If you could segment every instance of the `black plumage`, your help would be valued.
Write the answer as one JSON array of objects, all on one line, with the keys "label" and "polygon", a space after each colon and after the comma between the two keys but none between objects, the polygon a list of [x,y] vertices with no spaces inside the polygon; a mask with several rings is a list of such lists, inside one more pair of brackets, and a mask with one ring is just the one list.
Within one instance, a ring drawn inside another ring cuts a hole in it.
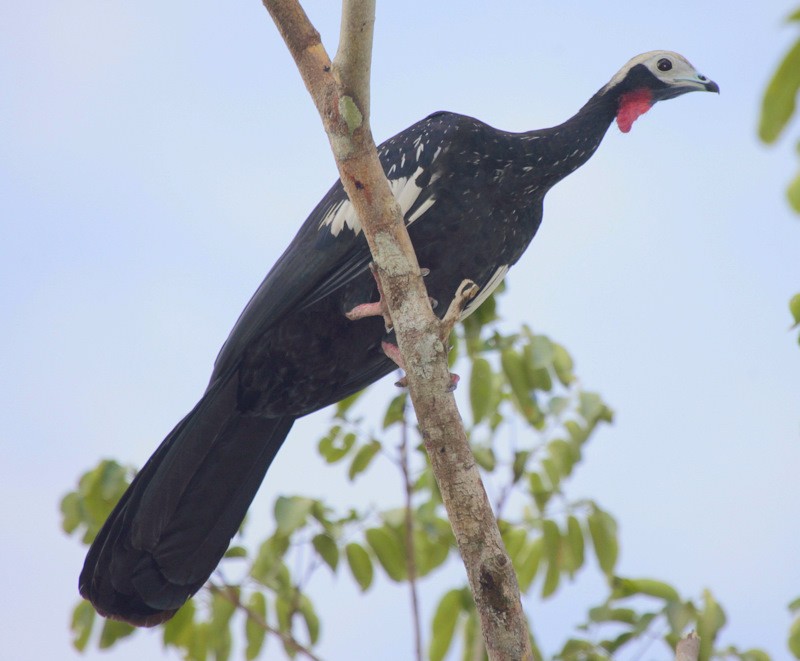
[{"label": "black plumage", "polygon": [[[344,314],[358,305],[378,300],[377,288],[368,267],[371,257],[358,221],[339,181],[318,204],[247,305],[218,356],[205,395],[165,439],[134,480],[90,548],[80,579],[80,591],[101,614],[145,627],[165,621],[200,588],[219,562],[294,420],[354,393],[395,369],[380,347],[387,335],[380,316],[350,321]],[[545,192],[592,157],[615,116],[623,131],[655,102],[695,90],[719,91],[717,85],[696,72],[682,56],[663,50],[635,57],[573,117],[557,127],[523,133],[502,132],[470,117],[444,112],[434,113],[379,146],[380,159],[405,218],[421,266],[429,271],[424,279],[438,315],[443,315],[459,284],[468,277],[481,287],[465,313],[478,306],[522,255],[540,225]]]}]

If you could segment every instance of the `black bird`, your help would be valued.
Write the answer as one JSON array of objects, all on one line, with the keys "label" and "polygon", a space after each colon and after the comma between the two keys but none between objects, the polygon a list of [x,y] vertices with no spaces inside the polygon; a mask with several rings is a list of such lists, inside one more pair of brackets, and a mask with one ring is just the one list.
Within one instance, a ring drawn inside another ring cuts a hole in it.
[{"label": "black bird", "polygon": [[[90,548],[79,581],[80,592],[102,615],[145,627],[164,622],[203,585],[221,559],[295,419],[343,399],[396,369],[381,347],[388,338],[380,316],[351,321],[344,315],[359,305],[377,301],[378,291],[369,267],[371,259],[358,219],[339,181],[318,204],[247,305],[217,357],[209,385],[201,400],[163,441],[120,500]],[[718,85],[697,72],[681,55],[667,51],[652,51],[633,58],[570,119],[555,127],[518,134],[498,130],[472,118],[448,112],[436,112],[380,145],[380,159],[407,224],[421,267],[428,270],[424,281],[441,317],[461,282],[469,278],[480,286],[479,295],[468,304],[465,315],[484,301],[526,249],[540,225],[545,192],[591,158],[613,120],[626,133],[635,119],[657,102],[697,90],[719,92]]]}]

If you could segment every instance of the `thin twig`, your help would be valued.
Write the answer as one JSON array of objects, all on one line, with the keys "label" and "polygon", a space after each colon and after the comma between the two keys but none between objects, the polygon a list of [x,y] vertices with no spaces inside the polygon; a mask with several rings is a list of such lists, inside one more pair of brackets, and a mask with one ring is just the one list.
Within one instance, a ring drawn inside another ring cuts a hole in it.
[{"label": "thin twig", "polygon": [[303,654],[313,661],[322,661],[320,657],[316,656],[312,651],[300,643],[291,636],[284,633],[274,628],[258,613],[253,610],[241,601],[237,593],[230,586],[224,585],[220,586],[215,583],[209,582],[206,587],[214,594],[218,594],[235,606],[238,609],[242,610],[249,619],[265,631],[281,639],[290,649]]},{"label": "thin twig", "polygon": [[414,633],[414,641],[415,657],[418,661],[422,661],[422,646],[421,625],[417,586],[417,575],[414,534],[414,516],[412,508],[412,495],[413,491],[409,468],[408,449],[409,444],[408,437],[408,431],[407,412],[404,410],[401,426],[400,465],[402,471],[405,490],[405,519],[407,571],[412,609],[412,618]]}]

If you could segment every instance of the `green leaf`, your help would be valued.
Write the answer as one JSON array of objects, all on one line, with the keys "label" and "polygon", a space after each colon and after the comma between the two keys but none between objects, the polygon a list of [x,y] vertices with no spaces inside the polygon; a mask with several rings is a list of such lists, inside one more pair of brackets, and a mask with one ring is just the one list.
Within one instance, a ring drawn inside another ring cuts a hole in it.
[{"label": "green leaf", "polygon": [[345,553],[350,570],[354,578],[358,584],[362,592],[367,590],[371,585],[373,578],[373,569],[372,562],[368,553],[362,546],[352,541],[345,548]]},{"label": "green leaf", "polygon": [[645,595],[655,597],[663,600],[667,602],[676,602],[680,603],[680,598],[675,588],[663,582],[645,578],[637,579],[621,578],[617,577],[614,581],[614,596],[622,598],[634,595]]},{"label": "green leaf", "polygon": [[797,93],[800,88],[800,39],[790,49],[778,67],[764,94],[759,127],[759,136],[765,143],[771,143],[776,140],[794,113]]},{"label": "green leaf", "polygon": [[525,471],[527,461],[530,456],[531,452],[527,450],[522,451],[517,451],[514,453],[514,457],[512,469],[512,483],[515,484],[520,480]]},{"label": "green leaf", "polygon": [[522,549],[527,539],[527,533],[523,528],[509,524],[504,530],[501,530],[501,535],[509,557],[514,561],[518,554]]},{"label": "green leaf", "polygon": [[635,610],[628,608],[613,608],[607,605],[604,605],[590,609],[589,617],[592,622],[600,623],[609,622],[618,622],[626,624],[634,624],[638,616]]},{"label": "green leaf", "polygon": [[569,639],[565,644],[557,658],[562,659],[585,659],[588,661],[599,661],[605,657],[598,656],[595,644],[585,640],[577,639]]},{"label": "green leaf", "polygon": [[554,416],[559,417],[568,410],[571,402],[568,397],[555,396],[550,398],[548,405],[549,412]]},{"label": "green leaf", "polygon": [[171,645],[177,647],[189,648],[194,632],[194,621],[195,609],[194,600],[190,599],[183,605],[171,619],[167,621],[163,628],[163,642],[165,646]]},{"label": "green leaf", "polygon": [[462,661],[472,661],[477,660],[482,661],[486,658],[482,636],[477,620],[477,617],[474,608],[468,613],[463,629],[463,642]]},{"label": "green leaf", "polygon": [[605,511],[595,508],[588,516],[587,521],[596,557],[601,568],[606,575],[612,575],[617,562],[618,554],[617,526],[615,520]]},{"label": "green leaf", "polygon": [[405,418],[405,414],[408,392],[404,391],[392,399],[386,411],[383,422],[383,429],[386,429],[393,424],[403,421]]},{"label": "green leaf", "polygon": [[361,390],[339,401],[336,406],[335,417],[342,419],[346,418],[346,414],[359,398],[364,394],[365,390]]},{"label": "green leaf", "polygon": [[356,440],[356,435],[352,433],[341,434],[341,427],[337,425],[330,429],[327,435],[320,439],[318,446],[318,453],[325,459],[327,463],[331,464],[339,461],[347,455],[353,446]]},{"label": "green leaf", "polygon": [[538,473],[532,472],[528,475],[529,490],[540,512],[544,512],[547,503],[552,495],[550,490],[545,488],[542,478]]},{"label": "green leaf", "polygon": [[446,593],[439,602],[433,618],[431,636],[429,648],[429,657],[431,661],[441,661],[445,656],[450,648],[458,619],[461,612],[461,590],[453,589]]},{"label": "green leaf", "polygon": [[539,536],[538,538],[528,541],[518,554],[514,565],[517,572],[518,580],[520,588],[523,592],[529,589],[536,575],[542,559],[544,548],[543,539]]},{"label": "green leaf", "polygon": [[246,643],[245,657],[250,661],[257,658],[260,654],[265,640],[267,631],[263,625],[266,623],[267,615],[267,608],[266,599],[263,593],[259,592],[255,592],[251,594],[247,603],[248,609],[251,613],[259,618],[259,620],[248,614],[245,623],[245,633]]},{"label": "green leaf", "polygon": [[[442,565],[448,558],[455,544],[451,526],[446,519],[437,517],[429,517],[427,521],[418,520],[419,525],[415,527],[413,532],[415,561],[419,577],[425,576],[434,569]],[[403,545],[407,545],[407,537],[404,525],[402,532]]]},{"label": "green leaf", "polygon": [[560,581],[560,570],[557,562],[548,562],[547,568],[542,586],[541,597],[544,599],[556,592]]},{"label": "green leaf", "polygon": [[315,501],[309,498],[297,496],[288,497],[280,496],[276,501],[274,510],[274,514],[277,525],[277,532],[283,535],[288,535],[304,525],[313,505]]},{"label": "green leaf", "polygon": [[586,422],[592,422],[599,418],[602,413],[604,408],[604,404],[600,396],[595,393],[589,392],[581,392],[579,398],[579,412]]},{"label": "green leaf", "polygon": [[[793,328],[799,327],[800,323],[800,293],[793,296],[790,300],[789,305],[790,311],[792,315],[794,320],[794,324]],[[797,601],[797,607],[800,608],[800,598]]]},{"label": "green leaf", "polygon": [[743,652],[740,656],[740,661],[771,661],[771,657],[767,653],[762,650],[758,649],[751,649]]},{"label": "green leaf", "polygon": [[205,661],[209,648],[209,624],[205,622],[196,625],[192,636],[189,641],[186,657],[194,661]]},{"label": "green leaf", "polygon": [[291,636],[292,632],[292,617],[295,611],[289,595],[282,593],[277,593],[275,601],[275,608],[278,625],[278,630],[282,633],[287,634]]},{"label": "green leaf", "polygon": [[60,504],[60,510],[62,514],[62,528],[67,534],[71,534],[82,523],[81,510],[81,500],[80,495],[76,492],[70,492],[63,497]]},{"label": "green leaf", "polygon": [[361,447],[356,453],[348,471],[348,476],[351,481],[359,474],[365,471],[373,459],[381,449],[382,445],[378,440],[373,439]]},{"label": "green leaf", "polygon": [[239,545],[235,545],[230,547],[226,552],[223,557],[226,558],[246,558],[248,554],[247,549]]},{"label": "green leaf", "polygon": [[469,394],[473,417],[473,423],[477,424],[485,418],[489,411],[489,407],[491,400],[491,388],[493,387],[492,372],[492,368],[487,360],[479,357],[474,360],[470,379]]},{"label": "green leaf", "polygon": [[567,533],[565,539],[566,543],[564,547],[565,552],[564,563],[564,568],[572,574],[583,566],[584,560],[584,536],[579,522],[575,516],[570,515],[567,520]]},{"label": "green leaf", "polygon": [[95,611],[90,602],[84,600],[77,604],[73,611],[71,626],[73,634],[72,644],[79,652],[84,650],[91,634],[95,617]]},{"label": "green leaf", "polygon": [[554,475],[566,477],[570,475],[575,464],[579,458],[576,446],[562,439],[555,439],[550,442],[547,447],[551,458],[556,462],[557,468]]},{"label": "green leaf", "polygon": [[236,610],[235,600],[239,598],[240,591],[238,587],[230,586],[223,586],[219,592],[215,590],[212,594],[211,607],[211,617],[209,623],[209,645],[215,653],[215,658],[227,659],[230,653],[231,639],[229,625],[231,619]]},{"label": "green leaf", "polygon": [[511,348],[506,348],[501,353],[501,364],[512,392],[517,408],[531,425],[538,428],[543,424],[543,416],[532,396],[530,387],[528,383],[523,356]]},{"label": "green leaf", "polygon": [[559,528],[556,522],[547,518],[542,523],[542,536],[544,548],[544,552],[548,561],[548,566],[541,594],[542,598],[546,598],[555,592],[558,586],[560,577],[559,554],[561,543],[561,536]]},{"label": "green leaf", "polygon": [[553,361],[553,345],[547,337],[539,335],[532,337],[530,342],[523,347],[523,353],[528,384],[532,388],[547,392],[552,389],[552,379],[549,372]]},{"label": "green leaf", "polygon": [[[618,635],[612,640],[607,640],[602,642],[601,645],[605,650],[611,654],[615,653],[620,648],[632,639],[634,638],[635,634],[632,630]],[[606,658],[605,656],[600,658]]]},{"label": "green leaf", "polygon": [[365,535],[368,543],[372,549],[381,565],[391,579],[398,582],[403,580],[407,577],[405,553],[398,538],[385,527],[367,529]]},{"label": "green leaf", "polygon": [[491,472],[496,468],[496,459],[493,448],[491,446],[483,445],[476,445],[472,447],[473,454],[478,465],[486,471]]},{"label": "green leaf", "polygon": [[310,642],[312,645],[316,644],[319,638],[320,625],[319,618],[315,611],[313,604],[307,596],[304,594],[300,596],[297,609],[303,618],[305,622]]},{"label": "green leaf", "polygon": [[671,601],[665,606],[665,614],[671,629],[671,632],[677,636],[681,636],[686,628],[696,616],[696,611],[693,605],[687,602]]},{"label": "green leaf", "polygon": [[136,629],[127,623],[108,619],[104,621],[98,645],[100,649],[107,649],[113,646],[119,640],[132,634]]},{"label": "green leaf", "polygon": [[260,547],[258,553],[250,571],[250,575],[256,580],[265,585],[273,586],[276,576],[279,572],[282,564],[282,560],[289,547],[289,541],[288,537],[276,533],[265,541]]},{"label": "green leaf", "polygon": [[339,549],[335,542],[328,534],[321,533],[314,536],[312,540],[312,544],[314,548],[323,560],[335,574],[339,559]]},{"label": "green leaf", "polygon": [[717,634],[724,625],[726,620],[724,612],[715,599],[709,590],[704,590],[703,595],[704,605],[697,618],[697,632],[701,640],[699,658],[700,661],[706,661],[711,658]]},{"label": "green leaf", "polygon": [[792,622],[790,629],[788,641],[788,646],[791,652],[796,658],[800,659],[800,616]]},{"label": "green leaf", "polygon": [[553,368],[560,382],[565,386],[570,385],[575,379],[573,372],[574,365],[571,357],[564,347],[558,343],[553,343]]},{"label": "green leaf", "polygon": [[786,192],[788,200],[792,208],[796,213],[800,213],[800,174],[797,174],[789,184]]},{"label": "green leaf", "polygon": [[556,460],[550,457],[546,457],[541,461],[541,465],[547,477],[551,487],[551,490],[556,490],[558,487],[561,480],[561,470],[562,462]]},{"label": "green leaf", "polygon": [[798,597],[788,604],[787,608],[793,613],[800,611],[800,597]]},{"label": "green leaf", "polygon": [[129,483],[129,471],[115,461],[103,460],[93,469],[85,473],[80,477],[77,490],[66,495],[61,501],[62,526],[66,532],[71,533],[82,527],[84,529],[82,540],[85,544],[91,543]]},{"label": "green leaf", "polygon": [[554,345],[549,338],[543,335],[534,335],[527,346],[530,346],[530,359],[531,367],[538,369],[541,368],[548,368],[552,365],[555,358],[555,349]]}]

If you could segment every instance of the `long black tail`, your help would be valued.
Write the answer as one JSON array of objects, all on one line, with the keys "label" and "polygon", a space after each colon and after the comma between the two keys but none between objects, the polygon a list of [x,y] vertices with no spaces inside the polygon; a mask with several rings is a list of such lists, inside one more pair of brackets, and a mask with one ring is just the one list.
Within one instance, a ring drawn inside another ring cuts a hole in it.
[{"label": "long black tail", "polygon": [[202,586],[218,564],[237,530],[270,465],[294,422],[294,417],[262,418],[244,414],[237,409],[235,377],[211,385],[202,399],[165,439],[135,478],[107,520],[89,550],[79,581],[80,595],[91,601],[100,614],[139,626],[153,626],[170,618],[178,608]]}]

